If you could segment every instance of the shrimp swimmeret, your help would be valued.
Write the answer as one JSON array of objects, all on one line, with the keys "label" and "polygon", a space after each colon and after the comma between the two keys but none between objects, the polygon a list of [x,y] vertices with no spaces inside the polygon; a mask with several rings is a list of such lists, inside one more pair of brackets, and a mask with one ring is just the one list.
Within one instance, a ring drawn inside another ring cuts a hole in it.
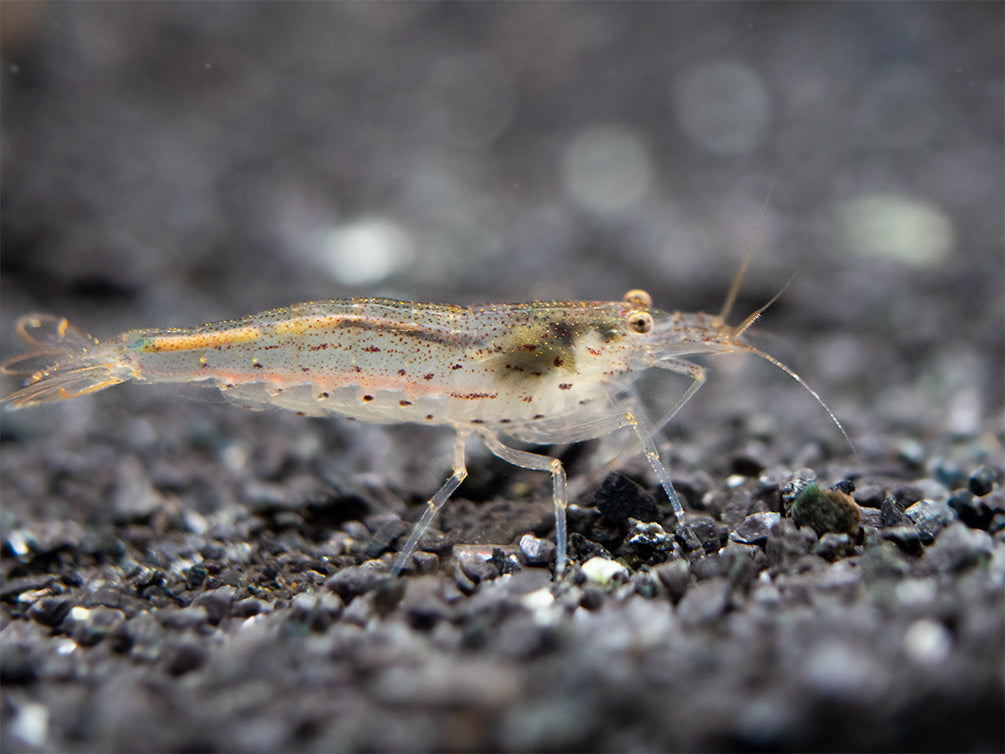
[{"label": "shrimp swimmeret", "polygon": [[[436,513],[466,477],[465,443],[476,434],[494,454],[513,465],[552,473],[556,526],[556,574],[566,566],[566,475],[559,459],[511,447],[504,439],[543,445],[579,442],[630,426],[681,524],[685,515],[670,478],[655,449],[652,435],[673,418],[705,381],[705,369],[684,356],[745,351],[756,354],[787,372],[818,400],[844,434],[844,429],[819,397],[793,370],[749,344],[742,336],[774,299],[733,328],[725,322],[746,267],[744,262],[719,315],[658,311],[645,291],[632,290],[619,302],[546,302],[460,306],[359,298],[299,304],[230,321],[186,329],[132,330],[101,343],[57,316],[33,313],[18,320],[17,334],[32,351],[4,362],[3,372],[27,376],[26,385],[3,399],[9,407],[22,408],[87,394],[124,382],[183,382],[209,380],[237,403],[250,407],[278,406],[307,415],[338,415],[376,423],[410,422],[451,427],[455,432],[452,474],[428,502],[426,510],[397,557],[393,573],[400,572]],[[654,367],[688,375],[691,385],[661,419],[649,426],[643,423],[634,384],[643,372]]]}]

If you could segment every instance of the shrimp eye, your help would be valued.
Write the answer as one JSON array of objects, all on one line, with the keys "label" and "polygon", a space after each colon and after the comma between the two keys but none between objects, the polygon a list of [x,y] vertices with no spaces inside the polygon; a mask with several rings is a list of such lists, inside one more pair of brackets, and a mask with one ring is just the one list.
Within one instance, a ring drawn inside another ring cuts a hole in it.
[{"label": "shrimp eye", "polygon": [[649,293],[640,289],[634,289],[627,292],[623,299],[624,302],[636,308],[643,309],[647,309],[651,307],[652,299]]},{"label": "shrimp eye", "polygon": [[639,311],[630,311],[626,317],[629,328],[633,331],[640,334],[645,334],[651,332],[654,326],[654,320],[651,314],[645,311]]}]

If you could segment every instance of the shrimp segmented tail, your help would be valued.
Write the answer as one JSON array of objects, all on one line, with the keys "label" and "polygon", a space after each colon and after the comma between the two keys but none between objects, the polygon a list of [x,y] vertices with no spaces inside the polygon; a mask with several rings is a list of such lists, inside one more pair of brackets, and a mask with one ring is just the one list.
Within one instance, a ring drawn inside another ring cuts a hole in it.
[{"label": "shrimp segmented tail", "polygon": [[12,358],[4,363],[1,368],[4,373],[27,377],[25,386],[4,398],[3,402],[12,408],[24,408],[50,402],[89,394],[127,381],[133,377],[131,370],[123,366],[114,350],[103,345],[99,341],[68,322],[65,318],[47,314],[32,314],[19,318],[16,330],[21,341],[31,349],[28,353]]}]

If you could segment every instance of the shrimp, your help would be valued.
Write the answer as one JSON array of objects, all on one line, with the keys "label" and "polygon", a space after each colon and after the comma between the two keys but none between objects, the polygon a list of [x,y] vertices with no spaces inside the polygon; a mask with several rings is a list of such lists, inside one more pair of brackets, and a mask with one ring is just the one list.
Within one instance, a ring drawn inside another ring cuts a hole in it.
[{"label": "shrimp", "polygon": [[[574,443],[630,427],[671,505],[684,538],[684,509],[652,440],[706,381],[706,368],[684,357],[750,351],[783,370],[813,395],[847,439],[847,433],[817,393],[793,370],[750,344],[743,335],[777,296],[734,327],[725,323],[748,262],[744,261],[719,315],[657,311],[646,291],[632,290],[617,302],[566,301],[462,306],[363,298],[310,302],[196,328],[132,330],[100,342],[56,315],[30,314],[17,321],[17,333],[31,351],[4,362],[3,372],[27,377],[25,385],[2,400],[15,410],[88,394],[125,382],[212,382],[230,399],[249,408],[277,406],[305,415],[336,415],[376,423],[406,422],[451,428],[455,434],[451,475],[432,496],[397,557],[392,573],[398,575],[443,505],[467,476],[465,447],[474,434],[498,457],[516,466],[552,474],[556,545],[556,575],[567,568],[566,475],[560,459],[514,447],[511,442],[539,445]],[[691,384],[661,418],[646,424],[633,383],[651,367],[689,376]]]}]

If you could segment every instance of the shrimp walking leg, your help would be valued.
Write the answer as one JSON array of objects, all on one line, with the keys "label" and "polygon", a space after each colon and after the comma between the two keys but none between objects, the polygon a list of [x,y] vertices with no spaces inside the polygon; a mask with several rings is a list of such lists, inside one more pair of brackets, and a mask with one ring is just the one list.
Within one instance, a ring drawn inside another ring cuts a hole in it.
[{"label": "shrimp walking leg", "polygon": [[[683,537],[688,548],[692,550],[699,549],[701,545],[696,536],[692,531],[684,526],[685,520],[684,510],[674,487],[668,471],[661,461],[652,438],[653,433],[649,431],[644,431],[634,413],[630,411],[625,416],[626,423],[633,428],[642,444],[643,452],[659,482],[668,496],[678,524],[678,530]],[[694,390],[688,391],[693,394]]]},{"label": "shrimp walking leg", "polygon": [[483,430],[480,435],[491,452],[500,458],[514,465],[524,468],[551,472],[553,479],[553,495],[556,525],[556,575],[560,575],[565,570],[567,559],[567,538],[566,515],[567,502],[566,475],[561,461],[550,456],[518,450],[505,445],[493,434]]},{"label": "shrimp walking leg", "polygon": [[702,386],[706,379],[706,371],[704,367],[684,360],[673,359],[657,363],[660,368],[683,374],[693,378],[690,386],[678,400],[653,426],[650,435],[654,434],[671,421],[690,399]]},{"label": "shrimp walking leg", "polygon": [[401,550],[393,566],[392,575],[397,576],[404,567],[423,534],[427,531],[439,510],[468,475],[465,460],[465,447],[466,441],[470,434],[470,430],[460,430],[456,433],[453,454],[453,473],[427,503],[427,507],[419,521],[413,528],[404,546]]}]

